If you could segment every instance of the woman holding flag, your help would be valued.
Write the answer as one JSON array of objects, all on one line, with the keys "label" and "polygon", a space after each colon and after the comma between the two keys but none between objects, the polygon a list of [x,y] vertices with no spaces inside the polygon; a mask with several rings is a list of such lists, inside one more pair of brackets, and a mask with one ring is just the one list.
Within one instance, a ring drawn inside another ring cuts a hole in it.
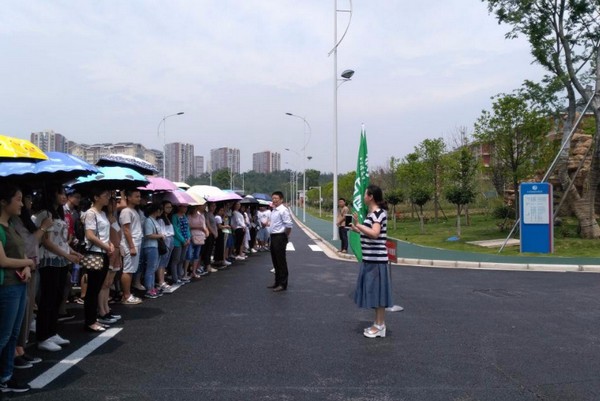
[{"label": "woman holding flag", "polygon": [[364,202],[368,209],[367,215],[362,223],[358,223],[358,215],[355,211],[353,216],[356,223],[351,226],[351,230],[360,234],[360,239],[362,255],[362,259],[354,298],[357,305],[362,308],[370,308],[375,309],[375,319],[374,324],[364,330],[364,336],[369,338],[386,337],[385,314],[385,308],[393,305],[390,275],[386,246],[387,234],[387,207],[381,188],[375,185],[369,185],[364,194]]}]

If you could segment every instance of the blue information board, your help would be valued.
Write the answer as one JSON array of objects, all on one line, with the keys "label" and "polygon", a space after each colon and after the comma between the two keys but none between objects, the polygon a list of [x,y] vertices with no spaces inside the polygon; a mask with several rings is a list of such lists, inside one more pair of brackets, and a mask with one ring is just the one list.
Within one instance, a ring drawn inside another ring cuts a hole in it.
[{"label": "blue information board", "polygon": [[520,243],[522,252],[553,253],[554,247],[553,218],[553,205],[552,186],[547,183],[522,183],[520,186],[520,226],[521,236]]}]

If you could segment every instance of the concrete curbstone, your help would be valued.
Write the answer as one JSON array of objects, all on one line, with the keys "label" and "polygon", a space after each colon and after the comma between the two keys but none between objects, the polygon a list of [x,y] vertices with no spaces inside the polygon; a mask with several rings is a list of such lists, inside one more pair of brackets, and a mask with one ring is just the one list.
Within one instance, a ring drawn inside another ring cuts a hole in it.
[{"label": "concrete curbstone", "polygon": [[567,272],[575,272],[580,271],[580,265],[554,264],[528,264],[528,268],[533,271],[544,271]]}]

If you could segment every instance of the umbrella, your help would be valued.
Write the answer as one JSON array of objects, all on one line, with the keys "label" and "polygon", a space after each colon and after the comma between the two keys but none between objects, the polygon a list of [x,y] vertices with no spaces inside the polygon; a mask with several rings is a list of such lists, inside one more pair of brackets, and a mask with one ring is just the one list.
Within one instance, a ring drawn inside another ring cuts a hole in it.
[{"label": "umbrella", "polygon": [[190,188],[190,185],[184,182],[174,182],[174,183],[177,187],[181,189],[186,190]]},{"label": "umbrella", "polygon": [[[153,196],[153,201],[155,198],[157,202],[168,201],[175,205],[192,205],[201,204],[196,199],[184,191],[176,190],[177,191],[162,192],[158,193]],[[203,201],[202,205],[207,202],[202,198],[200,199]]]},{"label": "umbrella", "polygon": [[250,195],[246,195],[240,202],[240,204],[250,205],[255,204],[253,205],[258,205],[259,203],[259,201]]},{"label": "umbrella", "polygon": [[102,166],[118,166],[131,168],[137,171],[142,174],[150,175],[158,172],[157,168],[152,164],[142,159],[136,157],[123,154],[112,154],[105,156],[101,157],[95,165]]},{"label": "umbrella", "polygon": [[96,174],[78,178],[71,186],[76,187],[90,187],[98,185],[108,189],[116,189],[135,188],[148,182],[148,180],[143,175],[132,169],[124,167],[112,166],[98,167],[99,172]]},{"label": "umbrella", "polygon": [[150,176],[147,177],[148,183],[146,186],[138,188],[141,190],[152,191],[179,191],[178,186],[171,181],[165,178]]},{"label": "umbrella", "polygon": [[271,201],[271,196],[268,195],[263,193],[253,193],[252,195],[255,199],[260,200]]},{"label": "umbrella", "polygon": [[202,197],[211,202],[216,202],[230,200],[240,200],[243,198],[238,195],[234,193],[227,193],[217,187],[204,185],[196,185],[189,188],[186,192],[190,193],[193,197],[194,195]]},{"label": "umbrella", "polygon": [[203,197],[199,195],[198,194],[185,192],[187,195],[191,197],[194,201],[193,205],[202,205],[206,204],[207,200]]},{"label": "umbrella", "polygon": [[0,136],[0,161],[28,162],[27,161],[33,162],[48,159],[47,155],[39,148],[29,141],[17,138],[1,135]]},{"label": "umbrella", "polygon": [[98,172],[98,168],[73,155],[59,152],[47,152],[48,159],[36,163],[26,162],[0,163],[0,177],[18,179],[22,181],[27,181],[40,183],[48,181],[55,181],[66,182],[76,178]]}]

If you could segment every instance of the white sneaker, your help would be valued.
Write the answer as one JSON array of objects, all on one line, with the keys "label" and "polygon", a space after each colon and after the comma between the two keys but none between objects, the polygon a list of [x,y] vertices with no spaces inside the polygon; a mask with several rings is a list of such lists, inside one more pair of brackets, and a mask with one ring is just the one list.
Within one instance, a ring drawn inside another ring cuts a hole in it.
[{"label": "white sneaker", "polygon": [[239,256],[239,255],[234,258],[237,260],[244,260],[247,258],[243,256]]},{"label": "white sneaker", "polygon": [[38,343],[38,349],[47,351],[51,351],[53,351],[51,352],[63,350],[61,346],[53,342],[49,339],[47,339],[43,341]]},{"label": "white sneaker", "polygon": [[232,263],[226,260],[223,261],[225,262],[223,262],[225,266],[230,266]]},{"label": "white sneaker", "polygon": [[275,272],[275,268],[273,268],[269,271],[274,274]]},{"label": "white sneaker", "polygon": [[212,273],[218,272],[218,270],[216,269],[211,266],[211,267],[208,268],[208,271]]},{"label": "white sneaker", "polygon": [[63,346],[61,345],[66,345],[70,344],[70,341],[67,339],[62,338],[62,337],[57,334],[55,334],[55,335],[47,339],[53,342],[58,345]]}]

